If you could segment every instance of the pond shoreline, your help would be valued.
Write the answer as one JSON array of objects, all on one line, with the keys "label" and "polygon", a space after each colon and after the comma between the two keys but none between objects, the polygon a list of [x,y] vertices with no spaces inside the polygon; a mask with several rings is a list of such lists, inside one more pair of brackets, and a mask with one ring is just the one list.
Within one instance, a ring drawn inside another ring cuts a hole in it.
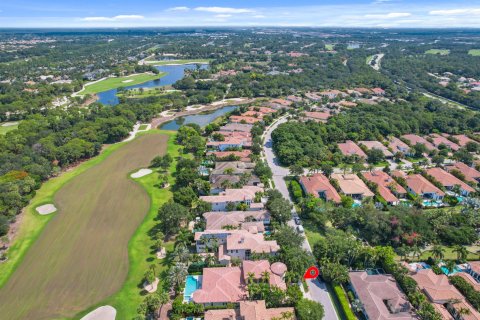
[{"label": "pond shoreline", "polygon": [[217,101],[210,104],[201,106],[195,109],[191,109],[192,106],[187,107],[187,110],[178,112],[176,112],[171,116],[157,117],[151,120],[151,128],[154,129],[165,123],[176,119],[177,118],[185,116],[201,114],[202,112],[209,111],[214,111],[221,108],[229,106],[242,105],[253,103],[257,99],[245,98],[233,98],[235,99],[223,100]]}]

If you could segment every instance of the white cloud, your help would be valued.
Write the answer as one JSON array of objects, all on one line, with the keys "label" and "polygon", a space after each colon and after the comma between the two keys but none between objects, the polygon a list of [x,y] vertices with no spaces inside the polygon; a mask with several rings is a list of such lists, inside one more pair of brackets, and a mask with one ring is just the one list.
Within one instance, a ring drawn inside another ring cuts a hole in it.
[{"label": "white cloud", "polygon": [[219,14],[215,15],[215,18],[228,18],[232,16],[231,14]]},{"label": "white cloud", "polygon": [[144,16],[138,15],[116,15],[118,16],[110,17],[95,16],[91,17],[85,17],[81,20],[88,21],[115,21],[134,20],[139,20],[144,19]]},{"label": "white cloud", "polygon": [[470,8],[468,9],[456,9],[438,10],[434,10],[429,12],[430,15],[438,15],[442,16],[455,15],[471,15],[469,14],[475,15],[479,15],[480,13],[480,8]]},{"label": "white cloud", "polygon": [[387,19],[400,18],[407,17],[411,16],[411,13],[393,12],[392,13],[384,14],[368,14],[363,17],[369,18],[380,19]]},{"label": "white cloud", "polygon": [[259,15],[254,15],[251,17],[259,19],[264,18],[266,18],[266,16],[261,14],[257,14]]},{"label": "white cloud", "polygon": [[376,0],[371,4],[382,4],[387,3],[392,1],[394,0]]},{"label": "white cloud", "polygon": [[255,10],[244,8],[240,8],[220,7],[196,7],[194,10],[198,11],[215,13],[222,14],[229,14],[248,13],[253,13],[254,11]]},{"label": "white cloud", "polygon": [[177,7],[173,7],[166,10],[167,11],[176,11],[185,12],[190,10],[190,8],[185,6],[179,6]]}]

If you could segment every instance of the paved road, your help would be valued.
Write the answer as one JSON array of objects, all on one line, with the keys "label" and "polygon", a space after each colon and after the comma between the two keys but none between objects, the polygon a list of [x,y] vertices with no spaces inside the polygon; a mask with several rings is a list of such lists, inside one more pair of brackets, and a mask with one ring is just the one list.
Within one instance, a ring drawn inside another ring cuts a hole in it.
[{"label": "paved road", "polygon": [[[292,202],[284,179],[289,173],[289,169],[280,166],[278,158],[275,155],[272,148],[271,134],[276,127],[282,123],[286,122],[287,118],[282,118],[268,128],[264,134],[264,152],[265,158],[273,173],[273,181],[275,185],[275,188],[279,190],[285,198]],[[306,282],[309,288],[309,292],[304,295],[311,300],[321,303],[324,307],[325,313],[325,319],[330,320],[339,319],[325,284],[317,279],[312,281],[310,280]],[[304,234],[304,239],[303,248],[311,253],[312,250],[307,239]],[[295,227],[295,223],[293,217],[288,223],[290,226]],[[298,216],[294,208],[292,211],[292,216]]]}]

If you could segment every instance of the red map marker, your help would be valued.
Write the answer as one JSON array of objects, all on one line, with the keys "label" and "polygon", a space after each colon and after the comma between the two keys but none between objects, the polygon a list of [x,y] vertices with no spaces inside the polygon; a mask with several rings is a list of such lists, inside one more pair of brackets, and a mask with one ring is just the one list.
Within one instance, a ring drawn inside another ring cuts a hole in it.
[{"label": "red map marker", "polygon": [[319,275],[319,269],[317,267],[313,266],[309,268],[308,268],[303,277],[305,278],[303,279],[314,279],[318,277]]}]

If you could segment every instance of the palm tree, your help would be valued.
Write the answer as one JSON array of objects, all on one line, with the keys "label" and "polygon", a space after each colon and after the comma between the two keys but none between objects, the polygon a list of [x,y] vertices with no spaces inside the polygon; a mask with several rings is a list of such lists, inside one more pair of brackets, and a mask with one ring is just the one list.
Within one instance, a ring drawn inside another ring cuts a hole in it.
[{"label": "palm tree", "polygon": [[457,260],[460,261],[465,261],[467,257],[469,252],[468,251],[466,247],[461,245],[458,245],[454,247],[453,252],[457,253]]},{"label": "palm tree", "polygon": [[471,313],[470,309],[466,308],[463,308],[463,307],[457,310],[457,311],[459,315],[470,315]]},{"label": "palm tree", "polygon": [[174,256],[174,260],[178,262],[187,264],[188,265],[190,254],[188,250],[185,246],[181,245],[175,249],[175,250],[173,254]]},{"label": "palm tree", "polygon": [[417,245],[415,245],[410,249],[412,249],[412,253],[415,259],[419,260],[422,253],[422,252],[421,248]]},{"label": "palm tree", "polygon": [[270,277],[270,273],[268,271],[264,271],[263,273],[262,271],[261,278],[262,276],[262,281],[265,283],[269,283]]},{"label": "palm tree", "polygon": [[448,270],[449,274],[453,273],[456,267],[456,264],[454,260],[450,260],[448,261],[447,261],[445,265]]},{"label": "palm tree", "polygon": [[434,245],[431,251],[433,257],[437,260],[442,260],[444,258],[444,254],[445,250],[441,245]]},{"label": "palm tree", "polygon": [[247,275],[247,284],[251,284],[253,283],[255,278],[255,274],[252,272],[248,272]]},{"label": "palm tree", "polygon": [[182,286],[188,274],[188,268],[185,264],[181,263],[177,263],[176,265],[171,268],[169,274],[169,278],[170,284],[174,292],[175,291]]},{"label": "palm tree", "polygon": [[185,229],[181,229],[175,239],[175,246],[180,245],[185,245],[185,246],[189,245],[191,241],[191,237],[192,233],[189,230]]}]

